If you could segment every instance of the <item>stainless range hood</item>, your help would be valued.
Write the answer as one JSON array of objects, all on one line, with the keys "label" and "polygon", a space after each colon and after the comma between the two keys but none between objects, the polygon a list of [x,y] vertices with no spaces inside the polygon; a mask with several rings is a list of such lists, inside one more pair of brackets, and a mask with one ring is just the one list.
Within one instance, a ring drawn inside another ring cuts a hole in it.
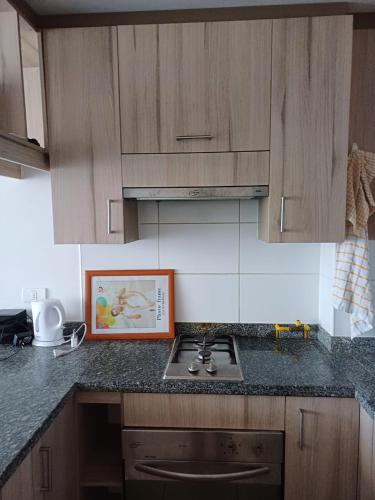
[{"label": "stainless range hood", "polygon": [[269,193],[268,186],[230,186],[226,187],[191,187],[149,188],[123,188],[123,199],[153,200],[193,200],[197,199],[202,200],[227,199],[246,199],[267,197]]}]

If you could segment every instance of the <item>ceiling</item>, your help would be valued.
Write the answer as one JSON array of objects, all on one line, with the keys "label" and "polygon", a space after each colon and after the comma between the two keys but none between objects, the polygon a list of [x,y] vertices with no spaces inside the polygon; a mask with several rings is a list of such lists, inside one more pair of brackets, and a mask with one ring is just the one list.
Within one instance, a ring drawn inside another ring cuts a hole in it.
[{"label": "ceiling", "polygon": [[[227,0],[24,0],[38,15],[70,14],[89,13],[120,12],[131,12],[136,11],[159,10],[193,9],[206,8],[229,7],[256,6],[279,5],[294,4],[308,4],[323,3],[323,0]],[[357,4],[359,11],[375,5],[375,0],[351,0],[350,4]],[[342,0],[330,0],[329,3],[342,3]]]}]

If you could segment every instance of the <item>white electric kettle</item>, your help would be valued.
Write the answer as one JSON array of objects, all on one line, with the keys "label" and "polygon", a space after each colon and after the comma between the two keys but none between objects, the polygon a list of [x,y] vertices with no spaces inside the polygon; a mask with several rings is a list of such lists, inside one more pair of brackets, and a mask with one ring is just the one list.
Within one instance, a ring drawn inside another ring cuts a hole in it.
[{"label": "white electric kettle", "polygon": [[34,338],[32,344],[35,346],[57,346],[64,343],[63,331],[63,327],[65,320],[65,311],[60,301],[56,299],[47,299],[47,300],[31,302],[34,331]]}]

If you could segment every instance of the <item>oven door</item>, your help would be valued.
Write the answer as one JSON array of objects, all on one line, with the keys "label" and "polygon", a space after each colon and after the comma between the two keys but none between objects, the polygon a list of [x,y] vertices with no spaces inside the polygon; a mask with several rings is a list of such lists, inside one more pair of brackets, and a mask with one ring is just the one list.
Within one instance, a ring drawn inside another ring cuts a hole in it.
[{"label": "oven door", "polygon": [[125,476],[126,500],[206,500],[210,497],[220,500],[282,500],[282,473],[280,464],[261,463],[188,461],[142,460],[142,461],[125,461]]}]

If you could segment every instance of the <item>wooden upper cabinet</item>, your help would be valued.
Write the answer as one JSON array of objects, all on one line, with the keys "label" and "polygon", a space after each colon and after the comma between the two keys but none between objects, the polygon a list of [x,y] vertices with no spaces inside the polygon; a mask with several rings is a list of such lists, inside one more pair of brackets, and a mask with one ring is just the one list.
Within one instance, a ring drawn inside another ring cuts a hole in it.
[{"label": "wooden upper cabinet", "polygon": [[271,35],[272,21],[266,20],[196,23],[137,26],[118,26],[122,153],[160,153],[246,151],[269,150],[270,89],[271,77]]},{"label": "wooden upper cabinet", "polygon": [[94,28],[56,29],[44,31],[44,43],[48,121],[53,203],[54,233],[56,243],[122,243],[137,238],[137,232],[135,204],[128,202],[124,204],[122,197],[122,182],[118,88],[117,37],[116,28],[100,27]]},{"label": "wooden upper cabinet", "polygon": [[347,168],[348,136],[352,43],[352,16],[330,16],[310,18],[273,20],[270,173],[270,196],[260,203],[260,238],[270,242],[310,242],[341,241],[345,235],[346,174]]},{"label": "wooden upper cabinet", "polygon": [[359,457],[358,480],[358,489],[357,500],[374,500],[375,496],[375,428],[374,421],[362,407],[360,410],[360,424],[359,447]]},{"label": "wooden upper cabinet", "polygon": [[354,399],[336,398],[303,398],[286,397],[285,426],[285,500],[354,500],[356,496],[358,453],[359,412],[358,404]]},{"label": "wooden upper cabinet", "polygon": [[17,12],[4,0],[0,0],[0,111],[0,131],[8,133],[14,133],[23,137],[27,136],[26,127],[26,122],[25,105],[23,88],[22,65],[19,29],[19,18]]}]

